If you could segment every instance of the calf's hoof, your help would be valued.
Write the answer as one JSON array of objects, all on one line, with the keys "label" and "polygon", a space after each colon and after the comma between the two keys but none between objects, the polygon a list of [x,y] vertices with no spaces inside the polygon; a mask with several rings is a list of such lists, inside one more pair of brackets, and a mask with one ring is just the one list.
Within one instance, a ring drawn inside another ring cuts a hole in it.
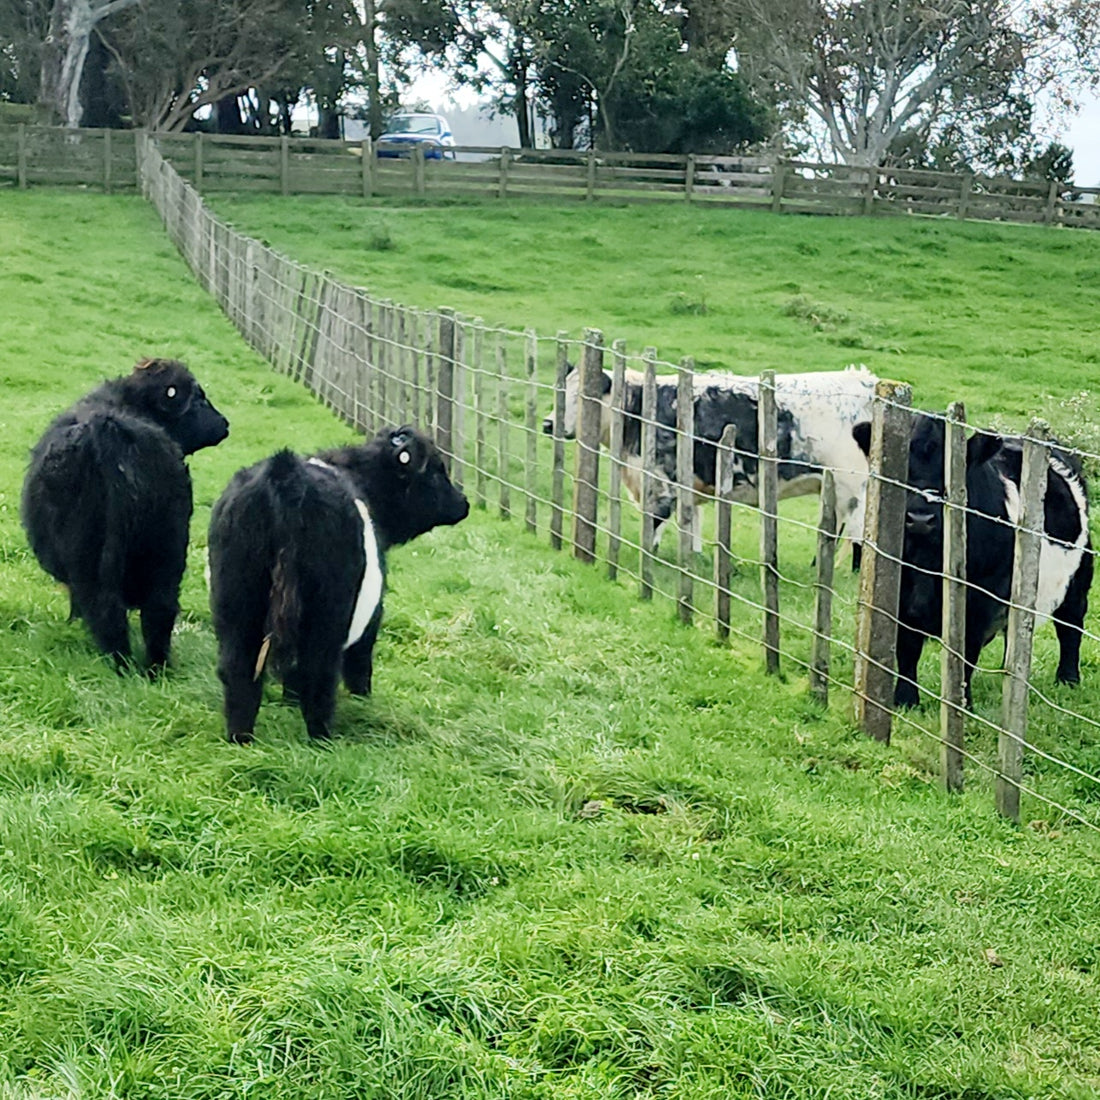
[{"label": "calf's hoof", "polygon": [[253,740],[253,730],[243,730],[237,731],[229,730],[227,733],[227,738],[230,743],[245,745],[251,744]]}]

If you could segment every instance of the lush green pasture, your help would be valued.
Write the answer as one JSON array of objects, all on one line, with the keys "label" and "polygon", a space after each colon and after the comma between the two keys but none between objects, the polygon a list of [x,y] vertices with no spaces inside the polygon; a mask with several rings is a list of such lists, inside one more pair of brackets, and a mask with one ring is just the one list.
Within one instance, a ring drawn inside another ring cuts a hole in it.
[{"label": "lush green pasture", "polygon": [[[267,371],[195,286],[140,199],[44,191],[0,194],[0,286],[0,1050],[0,1097],[201,1097],[800,1098],[920,1100],[1088,1099],[1100,1093],[1100,886],[1096,833],[1041,812],[1022,830],[996,820],[984,789],[947,799],[936,787],[923,740],[882,748],[850,733],[840,701],[826,714],[809,705],[801,679],[766,681],[755,648],[722,648],[589,569],[486,513],[395,552],[373,700],[339,700],[340,736],[328,747],[307,744],[298,715],[269,698],[250,749],[224,744],[201,566],[208,507],[233,471],[284,442],[304,450],[348,438],[349,432],[292,383]],[[102,378],[153,352],[186,358],[233,425],[226,443],[192,458],[198,506],[173,670],[161,683],[115,675],[66,616],[67,601],[30,558],[16,516],[26,451],[53,413]],[[701,349],[574,311],[569,297],[600,284],[540,288],[546,320],[502,304],[500,319],[552,328],[592,323],[674,354]],[[828,362],[865,357],[781,311],[751,328],[761,357],[769,322]],[[414,301],[487,311],[424,272]],[[1070,237],[1068,266],[1085,268],[1092,240]],[[663,311],[669,335],[710,319]],[[415,215],[384,210],[396,239]],[[369,281],[397,299],[409,288],[374,274]],[[1039,236],[1013,231],[1021,263]],[[776,222],[811,234],[843,223]],[[472,242],[456,234],[434,245],[444,255]]]},{"label": "lush green pasture", "polygon": [[881,376],[912,382],[916,406],[941,410],[950,400],[966,400],[971,419],[1021,425],[1040,412],[1065,433],[1100,414],[1096,305],[1100,282],[1100,233],[916,218],[815,218],[668,205],[607,207],[481,204],[413,205],[328,198],[213,195],[210,204],[239,228],[298,259],[421,309],[445,306],[515,328],[531,326],[542,336],[594,326],[604,331],[607,342],[623,337],[634,354],[653,344],[666,361],[692,354],[698,366],[743,372],[833,369],[863,361]]}]

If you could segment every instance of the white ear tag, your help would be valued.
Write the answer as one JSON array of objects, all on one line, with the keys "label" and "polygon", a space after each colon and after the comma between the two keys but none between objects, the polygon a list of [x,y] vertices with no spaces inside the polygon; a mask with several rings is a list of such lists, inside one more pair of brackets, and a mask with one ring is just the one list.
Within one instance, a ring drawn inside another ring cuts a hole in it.
[{"label": "white ear tag", "polygon": [[403,464],[408,464],[411,460],[409,453],[406,451],[402,451],[399,455],[399,461]]},{"label": "white ear tag", "polygon": [[176,389],[173,385],[167,388],[167,398],[174,398],[176,395]]}]

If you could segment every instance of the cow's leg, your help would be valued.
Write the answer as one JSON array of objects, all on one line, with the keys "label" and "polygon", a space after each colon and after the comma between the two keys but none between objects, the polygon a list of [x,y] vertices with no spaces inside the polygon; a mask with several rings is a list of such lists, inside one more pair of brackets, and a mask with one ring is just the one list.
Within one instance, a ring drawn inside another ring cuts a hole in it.
[{"label": "cow's leg", "polygon": [[264,649],[267,596],[270,586],[270,572],[262,568],[252,573],[239,568],[234,570],[219,562],[219,568],[214,571],[212,587],[212,610],[219,651],[217,672],[224,688],[224,711],[228,740],[240,743],[251,743],[256,719],[262,696],[264,668],[268,655]]},{"label": "cow's leg", "polygon": [[179,611],[178,596],[178,587],[169,591],[158,593],[145,602],[140,609],[141,624],[146,655],[146,661],[151,673],[155,674],[167,664],[170,649],[173,627]]},{"label": "cow's leg", "polygon": [[301,691],[300,706],[309,736],[313,739],[327,739],[331,737],[339,668],[339,657],[329,654],[327,660],[319,660],[320,654],[312,655],[308,667],[301,668]]},{"label": "cow's leg", "polygon": [[894,701],[896,707],[909,708],[917,706],[919,699],[919,692],[917,684],[917,667],[925,643],[926,635],[899,623],[897,635],[897,661],[898,673],[895,686]]},{"label": "cow's leg", "polygon": [[372,687],[373,651],[379,630],[382,617],[382,606],[380,602],[360,640],[343,652],[343,678],[348,691],[354,695],[370,695]]},{"label": "cow's leg", "polygon": [[653,554],[657,552],[664,526],[672,515],[675,507],[674,498],[670,496],[662,495],[655,498],[653,511],[654,523],[652,550]]},{"label": "cow's leg", "polygon": [[1056,677],[1057,682],[1077,684],[1080,680],[1080,650],[1084,620],[1087,612],[1089,591],[1093,578],[1094,564],[1089,545],[1076,573],[1069,584],[1065,598],[1053,615],[1056,633],[1059,641],[1060,654]]},{"label": "cow's leg", "polygon": [[100,588],[96,583],[86,584],[74,581],[71,586],[72,598],[80,609],[95,642],[102,651],[113,659],[119,670],[128,663],[131,656],[131,648],[126,607],[118,590]]},{"label": "cow's leg", "polygon": [[73,589],[70,585],[68,591],[70,603],[70,607],[68,621],[73,622],[82,618],[83,616]]}]

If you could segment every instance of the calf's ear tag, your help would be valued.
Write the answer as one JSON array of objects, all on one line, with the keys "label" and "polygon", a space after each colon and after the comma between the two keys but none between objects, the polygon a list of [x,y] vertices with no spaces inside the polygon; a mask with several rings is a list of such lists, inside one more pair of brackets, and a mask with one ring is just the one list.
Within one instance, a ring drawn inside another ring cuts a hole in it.
[{"label": "calf's ear tag", "polygon": [[174,398],[176,395],[176,387],[170,386],[167,390],[167,394],[168,398]]},{"label": "calf's ear tag", "polygon": [[399,461],[403,464],[407,464],[412,460],[408,451],[402,451],[399,455]]}]

